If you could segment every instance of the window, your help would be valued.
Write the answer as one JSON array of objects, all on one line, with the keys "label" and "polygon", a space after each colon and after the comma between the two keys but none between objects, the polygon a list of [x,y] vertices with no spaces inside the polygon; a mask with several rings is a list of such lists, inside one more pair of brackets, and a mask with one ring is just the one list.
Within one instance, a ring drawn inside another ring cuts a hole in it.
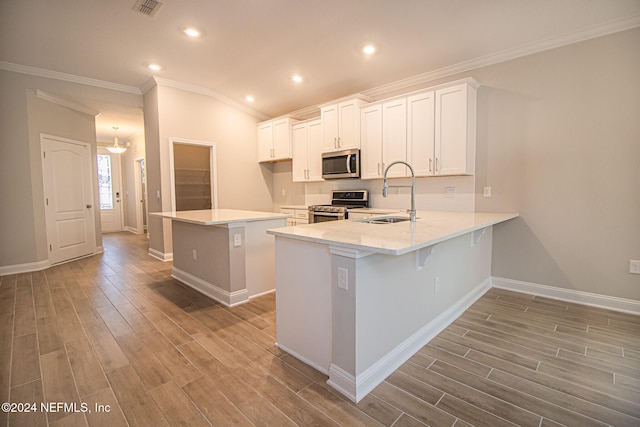
[{"label": "window", "polygon": [[111,157],[110,155],[98,154],[98,174],[99,196],[100,210],[106,210],[113,209],[113,199],[112,176]]}]

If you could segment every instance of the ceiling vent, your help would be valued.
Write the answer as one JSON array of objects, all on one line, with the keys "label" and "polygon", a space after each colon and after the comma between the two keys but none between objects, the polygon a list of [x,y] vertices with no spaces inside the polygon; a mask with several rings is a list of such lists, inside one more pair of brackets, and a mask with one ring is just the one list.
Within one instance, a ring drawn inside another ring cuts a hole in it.
[{"label": "ceiling vent", "polygon": [[163,4],[162,2],[155,0],[137,0],[134,6],[133,5],[133,10],[141,13],[148,16],[153,17],[158,11]]}]

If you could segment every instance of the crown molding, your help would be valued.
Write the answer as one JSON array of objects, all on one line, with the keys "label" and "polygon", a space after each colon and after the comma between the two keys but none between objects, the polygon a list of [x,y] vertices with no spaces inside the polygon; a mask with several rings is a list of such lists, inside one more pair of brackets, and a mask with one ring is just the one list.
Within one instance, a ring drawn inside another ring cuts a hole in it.
[{"label": "crown molding", "polygon": [[640,15],[633,15],[597,26],[577,31],[510,49],[505,50],[436,70],[424,73],[384,85],[362,91],[361,93],[372,98],[378,98],[386,94],[424,84],[439,79],[508,61],[533,54],[600,37],[635,28],[640,26]]},{"label": "crown molding", "polygon": [[[190,92],[207,96],[251,115],[261,120],[266,120],[270,118],[270,116],[253,109],[218,92],[207,88],[192,84],[153,76],[156,85],[174,88]],[[145,85],[146,91],[150,89],[153,85],[149,86],[149,82]]]},{"label": "crown molding", "polygon": [[101,113],[91,109],[83,105],[74,102],[69,100],[47,92],[37,89],[35,91],[37,97],[44,100],[69,108],[76,111],[96,117]]},{"label": "crown molding", "polygon": [[25,74],[75,83],[123,92],[129,93],[137,95],[141,95],[142,93],[139,88],[91,78],[65,73],[43,69],[39,68],[0,61],[0,69]]}]

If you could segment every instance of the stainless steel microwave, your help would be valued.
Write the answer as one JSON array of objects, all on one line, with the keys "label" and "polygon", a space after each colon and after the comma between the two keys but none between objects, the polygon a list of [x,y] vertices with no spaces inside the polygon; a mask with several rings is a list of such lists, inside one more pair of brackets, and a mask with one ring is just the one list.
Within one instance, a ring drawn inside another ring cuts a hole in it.
[{"label": "stainless steel microwave", "polygon": [[360,178],[360,149],[352,149],[335,152],[323,153],[322,156],[322,177],[325,179]]}]

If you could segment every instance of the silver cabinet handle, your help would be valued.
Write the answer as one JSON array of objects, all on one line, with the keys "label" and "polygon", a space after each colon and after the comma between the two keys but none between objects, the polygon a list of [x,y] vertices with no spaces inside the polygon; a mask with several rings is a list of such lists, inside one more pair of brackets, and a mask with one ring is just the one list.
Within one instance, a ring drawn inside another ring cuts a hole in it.
[{"label": "silver cabinet handle", "polygon": [[431,158],[429,158],[429,172],[432,172],[432,165],[433,159]]},{"label": "silver cabinet handle", "polygon": [[439,160],[437,157],[435,160],[435,172],[438,172],[439,170]]}]

